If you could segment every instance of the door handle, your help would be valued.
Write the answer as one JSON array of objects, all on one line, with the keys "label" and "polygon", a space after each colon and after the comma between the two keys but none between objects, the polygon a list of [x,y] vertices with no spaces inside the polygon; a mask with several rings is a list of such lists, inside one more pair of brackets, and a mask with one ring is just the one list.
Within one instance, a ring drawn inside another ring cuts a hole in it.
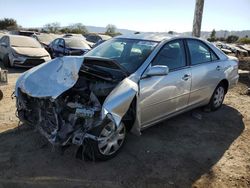
[{"label": "door handle", "polygon": [[222,70],[221,69],[221,66],[217,66],[216,69],[218,71]]},{"label": "door handle", "polygon": [[187,81],[190,77],[190,75],[189,74],[185,74],[182,78],[182,80]]}]

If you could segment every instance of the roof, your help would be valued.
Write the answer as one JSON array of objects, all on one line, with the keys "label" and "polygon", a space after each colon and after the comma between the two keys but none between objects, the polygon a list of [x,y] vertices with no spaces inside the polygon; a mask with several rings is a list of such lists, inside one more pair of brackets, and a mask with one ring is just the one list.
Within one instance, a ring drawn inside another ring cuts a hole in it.
[{"label": "roof", "polygon": [[163,40],[169,40],[169,39],[178,37],[178,35],[174,35],[159,33],[138,33],[140,34],[135,34],[121,35],[116,37],[116,38],[120,38],[137,39],[146,40],[157,41],[159,42]]}]

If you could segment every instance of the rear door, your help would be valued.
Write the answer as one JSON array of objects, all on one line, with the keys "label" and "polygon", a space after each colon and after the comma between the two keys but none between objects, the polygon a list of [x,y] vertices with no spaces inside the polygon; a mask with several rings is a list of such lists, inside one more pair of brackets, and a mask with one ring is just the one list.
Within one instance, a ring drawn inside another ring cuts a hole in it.
[{"label": "rear door", "polygon": [[167,75],[146,77],[141,79],[139,85],[140,89],[139,104],[141,112],[141,120],[142,126],[146,126],[159,120],[164,118],[168,115],[175,112],[187,107],[189,96],[191,84],[191,72],[189,66],[187,66],[186,58],[185,54],[184,45],[182,40],[176,40],[166,43],[165,45],[156,56],[152,62],[151,61],[151,66],[158,65],[165,65],[169,67],[169,72]]},{"label": "rear door", "polygon": [[192,82],[189,103],[189,105],[197,105],[206,104],[208,103],[213,92],[215,88],[222,78],[222,72],[224,68],[223,63],[219,61],[219,59],[213,51],[203,42],[199,40],[193,39],[187,39],[186,41],[189,52],[192,75]]}]

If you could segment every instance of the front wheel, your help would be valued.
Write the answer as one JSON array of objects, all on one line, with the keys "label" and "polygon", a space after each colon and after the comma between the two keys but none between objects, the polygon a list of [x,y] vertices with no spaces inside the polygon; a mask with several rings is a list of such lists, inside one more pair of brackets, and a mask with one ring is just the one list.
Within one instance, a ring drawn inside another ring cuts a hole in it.
[{"label": "front wheel", "polygon": [[219,84],[216,88],[212,96],[208,105],[208,108],[213,111],[216,111],[217,110],[222,106],[226,92],[225,87],[223,84]]},{"label": "front wheel", "polygon": [[112,158],[118,154],[124,144],[126,136],[126,128],[123,122],[117,127],[116,126],[113,122],[109,121],[109,122],[102,126],[98,127],[94,130],[92,132],[93,135],[97,136],[98,139],[96,140],[89,139],[85,149],[84,154],[87,158],[91,160],[95,159],[100,160],[107,160]]}]

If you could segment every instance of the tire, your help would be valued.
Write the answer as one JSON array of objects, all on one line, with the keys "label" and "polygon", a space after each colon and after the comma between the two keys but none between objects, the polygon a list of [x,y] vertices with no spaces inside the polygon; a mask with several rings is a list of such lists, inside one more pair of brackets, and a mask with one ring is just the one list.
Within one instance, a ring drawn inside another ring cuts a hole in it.
[{"label": "tire", "polygon": [[219,84],[215,89],[208,105],[207,108],[211,110],[211,111],[215,111],[219,109],[222,106],[226,92],[226,88],[223,84]]},{"label": "tire", "polygon": [[7,68],[11,67],[9,57],[7,53],[3,58],[3,65]]},{"label": "tire", "polygon": [[3,93],[0,89],[0,102],[3,98]]},{"label": "tire", "polygon": [[87,141],[85,144],[84,150],[83,152],[83,156],[90,160],[99,160],[101,161],[108,160],[114,157],[119,153],[125,142],[126,136],[126,127],[124,123],[122,122],[115,132],[112,132],[113,129],[114,131],[115,125],[112,121],[106,120],[101,126],[97,127],[90,132],[90,134],[94,135],[100,139],[103,139],[103,141],[99,141],[91,139],[87,139]]}]

